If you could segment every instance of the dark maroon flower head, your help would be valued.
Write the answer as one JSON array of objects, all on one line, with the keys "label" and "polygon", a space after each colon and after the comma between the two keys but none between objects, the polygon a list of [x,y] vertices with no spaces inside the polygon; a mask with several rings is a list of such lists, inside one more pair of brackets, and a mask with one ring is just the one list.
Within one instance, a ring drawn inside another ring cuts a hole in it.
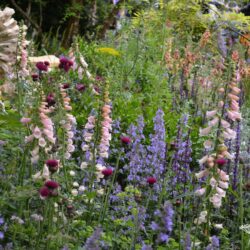
[{"label": "dark maroon flower head", "polygon": [[69,58],[64,57],[60,57],[60,62],[59,67],[60,69],[64,69],[65,72],[68,72],[73,65],[74,64],[73,61],[68,59]]},{"label": "dark maroon flower head", "polygon": [[70,84],[68,83],[64,83],[62,86],[63,89],[68,89],[70,86]]},{"label": "dark maroon flower head", "polygon": [[33,74],[31,75],[33,80],[33,81],[37,81],[39,79],[39,75],[37,74]]},{"label": "dark maroon flower head", "polygon": [[56,181],[50,180],[49,180],[45,182],[45,186],[50,189],[56,189],[60,186],[59,185]]},{"label": "dark maroon flower head", "polygon": [[76,84],[76,89],[81,92],[85,90],[86,89],[86,85],[79,83]]},{"label": "dark maroon flower head", "polygon": [[64,65],[62,64],[67,64],[69,60],[69,59],[63,56],[61,57],[60,58],[60,64],[61,64]]},{"label": "dark maroon flower head", "polygon": [[216,160],[216,163],[220,166],[222,166],[226,164],[227,162],[227,160],[223,158],[220,158]]},{"label": "dark maroon flower head", "polygon": [[46,161],[46,164],[51,172],[54,173],[58,170],[59,166],[59,162],[57,160],[53,159],[50,159]]},{"label": "dark maroon flower head", "polygon": [[46,161],[46,165],[49,167],[54,167],[58,166],[59,162],[58,164],[58,160],[54,159],[50,159]]},{"label": "dark maroon flower head", "polygon": [[41,197],[46,198],[50,195],[50,191],[48,187],[44,186],[41,188],[40,187],[39,193]]},{"label": "dark maroon flower head", "polygon": [[39,71],[48,71],[48,66],[44,64],[46,63],[43,62],[38,62],[37,61],[36,66]]},{"label": "dark maroon flower head", "polygon": [[51,64],[47,61],[44,61],[44,63],[47,67],[48,66]]},{"label": "dark maroon flower head", "polygon": [[108,176],[112,175],[113,171],[111,168],[107,168],[103,170],[102,169],[102,174],[106,177],[110,177]]},{"label": "dark maroon flower head", "polygon": [[148,177],[147,179],[147,183],[151,185],[155,184],[157,181],[155,177]]},{"label": "dark maroon flower head", "polygon": [[121,138],[120,138],[122,143],[126,144],[127,145],[131,143],[131,138],[126,136],[121,136]]},{"label": "dark maroon flower head", "polygon": [[53,106],[56,102],[54,98],[54,94],[52,93],[48,94],[48,95],[46,99],[47,102],[49,106]]}]

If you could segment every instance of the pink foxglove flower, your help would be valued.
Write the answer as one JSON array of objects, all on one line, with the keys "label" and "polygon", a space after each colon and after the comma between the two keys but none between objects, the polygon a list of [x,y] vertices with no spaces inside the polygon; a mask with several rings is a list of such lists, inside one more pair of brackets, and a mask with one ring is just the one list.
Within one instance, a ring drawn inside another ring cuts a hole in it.
[{"label": "pink foxglove flower", "polygon": [[206,188],[203,188],[196,190],[195,193],[197,196],[201,196],[205,194],[206,190]]},{"label": "pink foxglove flower", "polygon": [[207,111],[206,113],[206,117],[209,118],[213,117],[217,114],[217,110],[213,110],[211,111]]},{"label": "pink foxglove flower", "polygon": [[196,178],[200,179],[201,178],[206,177],[209,173],[207,169],[206,170],[200,171],[200,172],[195,174]]},{"label": "pink foxglove flower", "polygon": [[31,118],[28,118],[25,117],[21,118],[20,122],[24,124],[27,124],[31,122]]},{"label": "pink foxglove flower", "polygon": [[204,136],[208,135],[211,131],[212,127],[206,127],[208,128],[200,129],[200,136]]},{"label": "pink foxglove flower", "polygon": [[212,205],[216,208],[220,208],[222,204],[222,197],[218,194],[217,193],[213,195],[210,199],[210,201],[214,204]]}]

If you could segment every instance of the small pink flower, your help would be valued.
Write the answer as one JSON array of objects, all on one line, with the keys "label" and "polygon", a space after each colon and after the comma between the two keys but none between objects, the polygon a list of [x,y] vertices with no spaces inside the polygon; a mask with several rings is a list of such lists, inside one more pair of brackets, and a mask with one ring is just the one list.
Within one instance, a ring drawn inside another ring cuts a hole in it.
[{"label": "small pink flower", "polygon": [[111,112],[111,108],[110,105],[106,105],[108,104],[104,105],[102,108],[102,111],[105,113],[110,113]]},{"label": "small pink flower", "polygon": [[223,101],[219,101],[218,106],[220,108],[222,108],[224,106],[224,102]]},{"label": "small pink flower", "polygon": [[242,90],[234,86],[230,86],[230,87],[234,93],[235,94],[239,94],[241,91]]},{"label": "small pink flower", "polygon": [[239,97],[235,95],[229,93],[228,96],[231,100],[239,101]]},{"label": "small pink flower", "polygon": [[209,127],[215,126],[219,121],[219,119],[220,118],[216,117],[214,119],[208,122]]},{"label": "small pink flower", "polygon": [[31,118],[27,118],[23,117],[24,118],[21,118],[20,122],[24,124],[27,124],[31,122]]},{"label": "small pink flower", "polygon": [[210,180],[210,184],[212,188],[214,188],[218,185],[217,181],[213,176]]},{"label": "small pink flower", "polygon": [[226,196],[226,192],[222,189],[220,187],[216,187],[216,190],[218,194],[222,197],[225,197]]},{"label": "small pink flower", "polygon": [[25,136],[25,143],[28,143],[33,141],[34,139],[34,135],[33,134],[29,136]]},{"label": "small pink flower", "polygon": [[200,136],[204,136],[208,135],[211,131],[212,127],[206,127],[208,128],[200,129]]},{"label": "small pink flower", "polygon": [[47,143],[46,142],[44,138],[42,136],[40,139],[39,137],[39,142],[38,143],[40,147],[45,147]]},{"label": "small pink flower", "polygon": [[210,199],[211,203],[212,202],[214,207],[216,208],[220,208],[222,204],[221,198],[223,198],[218,194],[214,194]]},{"label": "small pink flower", "polygon": [[38,129],[37,125],[33,131],[33,134],[36,139],[39,139],[40,138],[42,134],[39,128]]},{"label": "small pink flower", "polygon": [[206,190],[206,188],[203,188],[196,190],[195,193],[197,196],[201,196],[205,194]]},{"label": "small pink flower", "polygon": [[91,123],[93,123],[94,124],[96,119],[95,116],[89,116],[88,118],[88,122]]},{"label": "small pink flower", "polygon": [[86,129],[93,129],[94,128],[94,124],[87,123],[85,126]]},{"label": "small pink flower", "polygon": [[234,111],[239,111],[239,105],[236,101],[232,101],[230,105],[230,108]]},{"label": "small pink flower", "polygon": [[218,172],[221,180],[224,181],[229,181],[229,175],[225,174],[227,173],[222,170],[218,169]]},{"label": "small pink flower", "polygon": [[213,110],[211,111],[207,111],[206,113],[206,117],[209,118],[213,117],[217,114],[217,110]]},{"label": "small pink flower", "polygon": [[233,121],[237,120],[241,120],[241,118],[242,118],[240,113],[236,111],[232,111],[228,110],[227,113],[228,117]]},{"label": "small pink flower", "polygon": [[229,128],[230,127],[230,123],[229,123],[226,121],[222,119],[221,122],[222,127],[225,128]]},{"label": "small pink flower", "polygon": [[209,174],[208,170],[204,169],[206,170],[200,171],[200,172],[195,174],[196,178],[199,179],[204,177],[208,175]]},{"label": "small pink flower", "polygon": [[228,189],[229,185],[228,182],[220,181],[219,182],[219,187],[223,188],[224,189]]}]

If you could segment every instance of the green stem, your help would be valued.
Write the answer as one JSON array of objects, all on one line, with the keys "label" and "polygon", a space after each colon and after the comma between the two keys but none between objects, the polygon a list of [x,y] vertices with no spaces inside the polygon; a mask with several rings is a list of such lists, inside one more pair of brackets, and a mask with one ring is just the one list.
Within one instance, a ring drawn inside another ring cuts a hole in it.
[{"label": "green stem", "polygon": [[[240,194],[239,199],[239,220],[240,224],[239,227],[243,225],[244,212],[243,197],[243,192],[242,187],[243,177],[242,164],[240,164],[239,167],[239,190]],[[243,250],[245,249],[244,242],[244,232],[245,231],[241,230],[241,249]]]},{"label": "green stem", "polygon": [[116,178],[117,173],[119,166],[120,159],[122,152],[123,151],[120,151],[116,162],[115,170],[113,174],[112,179],[109,185],[107,193],[105,199],[103,207],[103,211],[101,212],[100,221],[102,222],[105,217],[106,211],[109,201],[109,197],[113,186]]}]

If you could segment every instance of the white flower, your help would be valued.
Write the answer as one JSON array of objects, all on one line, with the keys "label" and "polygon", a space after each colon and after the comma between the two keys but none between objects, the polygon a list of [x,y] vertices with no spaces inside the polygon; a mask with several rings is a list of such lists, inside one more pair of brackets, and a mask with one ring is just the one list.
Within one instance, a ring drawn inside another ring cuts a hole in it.
[{"label": "white flower", "polygon": [[82,162],[80,166],[81,171],[82,170],[87,168],[88,164],[87,162]]},{"label": "white flower", "polygon": [[41,221],[43,221],[43,217],[40,215],[36,214],[32,214],[31,216],[31,220],[32,219],[38,222]]},{"label": "white flower", "polygon": [[70,176],[75,176],[76,175],[75,171],[70,170],[72,171],[69,172]]},{"label": "white flower", "polygon": [[39,146],[44,147],[45,147],[47,143],[46,142],[44,138],[42,137],[40,138],[39,139]]},{"label": "white flower", "polygon": [[223,229],[223,224],[214,224],[214,227],[218,229]]},{"label": "white flower", "polygon": [[98,190],[97,191],[98,194],[103,195],[104,193],[104,189],[103,188]]},{"label": "white flower", "polygon": [[89,148],[90,147],[86,144],[81,147],[82,151],[87,151]]},{"label": "white flower", "polygon": [[77,189],[73,189],[72,188],[71,193],[73,196],[77,196],[78,192],[78,190]]},{"label": "white flower", "polygon": [[78,188],[78,191],[82,192],[86,190],[86,187],[82,185]]},{"label": "white flower", "polygon": [[78,182],[73,182],[73,187],[79,187],[79,186]]}]

